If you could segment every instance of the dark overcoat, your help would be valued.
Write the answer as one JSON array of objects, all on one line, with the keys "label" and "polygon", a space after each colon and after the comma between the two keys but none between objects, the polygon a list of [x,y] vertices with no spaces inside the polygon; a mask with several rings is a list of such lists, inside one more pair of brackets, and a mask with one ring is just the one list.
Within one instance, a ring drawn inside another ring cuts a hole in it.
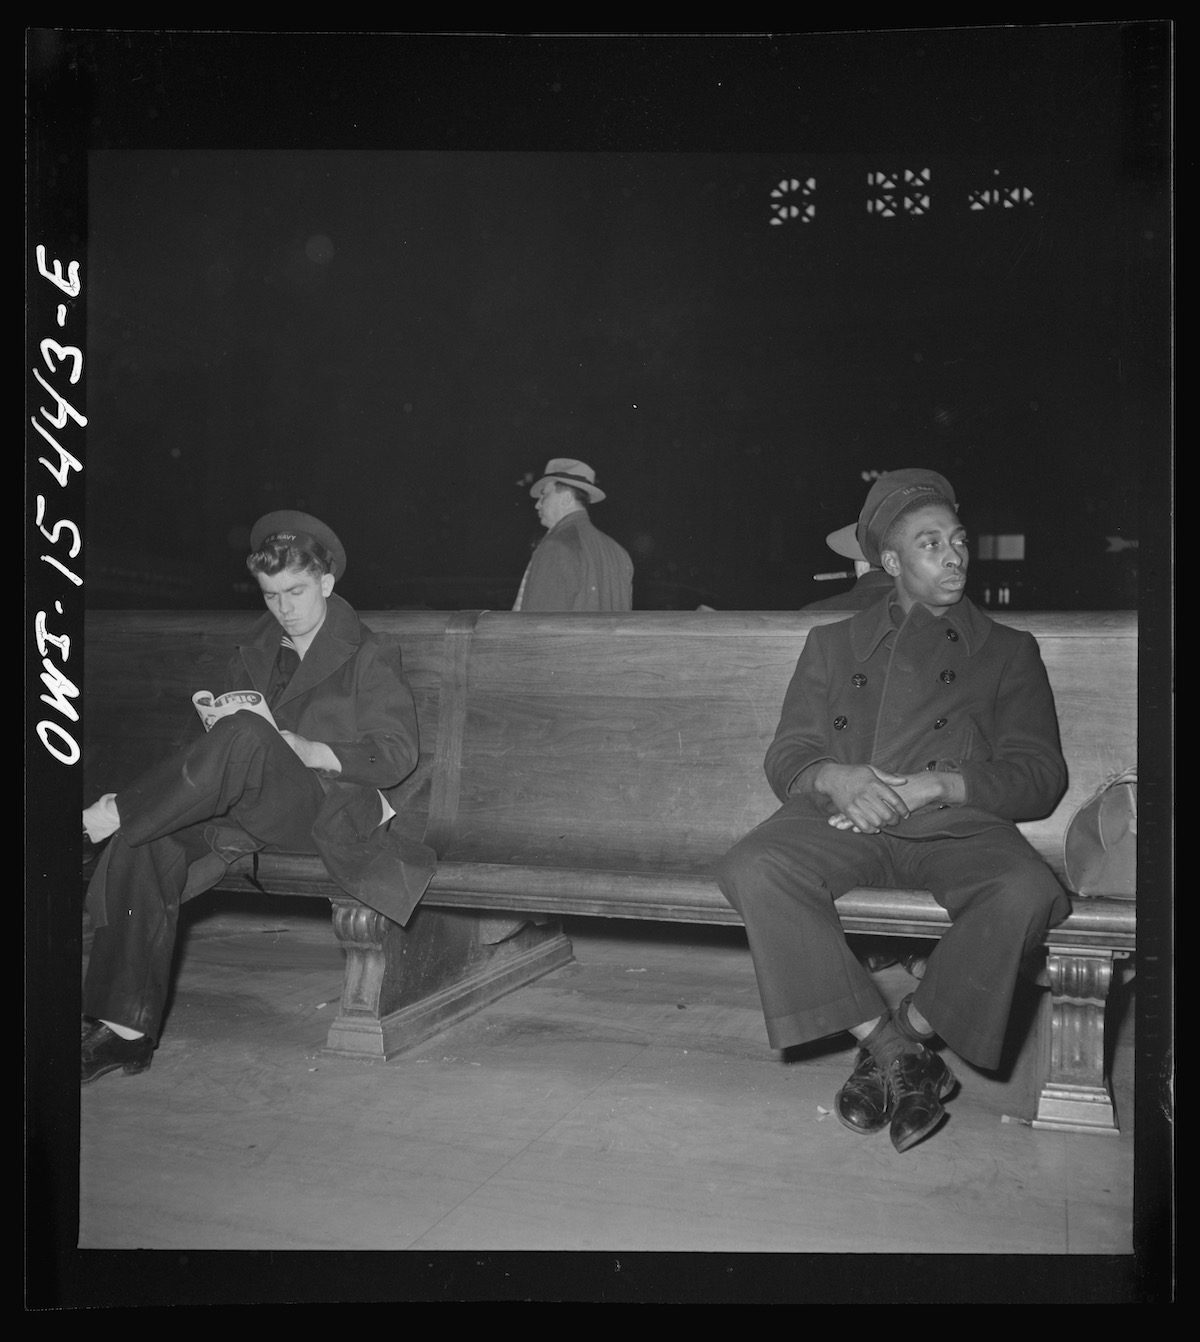
[{"label": "dark overcoat", "polygon": [[[330,747],[342,765],[340,774],[316,771],[326,795],[313,828],[313,840],[333,879],[347,892],[399,923],[406,922],[428,885],[437,862],[433,849],[401,833],[398,825],[381,825],[382,799],[412,773],[420,758],[415,705],[402,671],[400,651],[364,626],[351,606],[335,593],[330,596],[325,620],[272,711],[279,727]],[[253,687],[266,695],[281,638],[280,626],[272,615],[264,615],[238,647],[226,673],[227,689]]]},{"label": "dark overcoat", "polygon": [[530,612],[579,611],[627,611],[632,609],[633,564],[627,551],[617,542],[594,526],[585,510],[581,509],[565,515],[542,539],[529,562],[520,593],[520,610]]},{"label": "dark overcoat", "polygon": [[820,763],[867,764],[905,775],[928,769],[959,772],[966,784],[966,803],[953,806],[926,805],[887,830],[892,836],[915,839],[964,835],[1049,814],[1065,790],[1066,775],[1053,696],[1035,637],[995,622],[965,598],[938,618],[918,603],[905,618],[887,596],[847,620],[815,627],[809,633],[785,697],[778,729],[763,764],[769,781],[779,799],[800,798],[822,815],[833,808],[811,785]]},{"label": "dark overcoat", "polygon": [[806,611],[821,610],[850,612],[860,610],[878,601],[884,595],[894,591],[894,580],[883,570],[873,568],[859,576],[852,587],[834,595],[807,603],[802,609]]}]

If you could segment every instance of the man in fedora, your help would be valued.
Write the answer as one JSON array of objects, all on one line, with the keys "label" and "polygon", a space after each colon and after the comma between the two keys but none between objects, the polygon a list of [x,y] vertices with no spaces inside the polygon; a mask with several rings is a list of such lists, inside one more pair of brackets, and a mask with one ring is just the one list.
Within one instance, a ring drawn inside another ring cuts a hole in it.
[{"label": "man in fedora", "polygon": [[852,523],[828,534],[826,544],[836,554],[854,562],[855,584],[845,591],[807,603],[802,609],[809,611],[831,610],[852,612],[872,604],[893,587],[893,580],[882,568],[867,561],[856,538],[857,523]]},{"label": "man in fedora", "polygon": [[523,577],[513,610],[531,612],[572,611],[626,611],[632,609],[632,561],[623,547],[592,524],[588,510],[589,504],[602,501],[607,496],[596,484],[595,470],[584,462],[575,459],[555,458],[548,462],[544,473],[530,489],[539,519],[548,532],[534,551]]},{"label": "man in fedora", "polygon": [[266,698],[276,724],[246,709],[221,718],[195,740],[115,794],[107,794],[83,812],[84,841],[105,846],[88,888],[87,903],[94,929],[83,994],[81,1079],[84,1084],[119,1068],[134,1074],[151,1065],[169,986],[179,904],[215,885],[235,858],[266,848],[321,854],[332,877],[343,889],[397,922],[405,923],[428,885],[436,861],[432,851],[387,824],[394,812],[385,794],[410,774],[418,762],[417,719],[397,649],[380,641],[333,588],[346,571],[345,548],[330,527],[308,513],[286,510],[266,514],[252,528],[247,567],[255,576],[267,609],[233,653],[221,690],[255,689]]},{"label": "man in fedora", "polygon": [[[763,766],[781,807],[723,856],[716,870],[722,891],[745,921],[771,1046],[782,1050],[847,1030],[861,1045],[853,1072],[834,1100],[839,1121],[859,1133],[889,1129],[893,1146],[903,1152],[938,1128],[955,1079],[934,1046],[937,1037],[975,1067],[997,1068],[1019,972],[1040,948],[1046,930],[1070,912],[1066,893],[1015,824],[1049,814],[1064,791],[1066,776],[1052,694],[1035,637],[994,622],[965,596],[968,547],[951,484],[935,471],[908,469],[885,474],[870,489],[855,532],[865,559],[889,575],[893,589],[847,619],[817,626],[808,633]],[[848,943],[837,914],[835,899],[856,886],[929,889],[953,923],[934,949],[918,987],[892,1013]]]}]

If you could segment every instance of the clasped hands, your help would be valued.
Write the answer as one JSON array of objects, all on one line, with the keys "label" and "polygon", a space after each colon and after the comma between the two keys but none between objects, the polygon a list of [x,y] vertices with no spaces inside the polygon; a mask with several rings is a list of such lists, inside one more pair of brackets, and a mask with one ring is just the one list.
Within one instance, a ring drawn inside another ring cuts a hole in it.
[{"label": "clasped hands", "polygon": [[946,779],[957,777],[951,774],[924,771],[909,775],[893,773],[868,765],[847,765],[828,763],[820,771],[815,781],[816,790],[830,800],[836,809],[827,821],[832,827],[862,833],[875,833],[894,825],[928,803],[946,800],[950,794]]}]

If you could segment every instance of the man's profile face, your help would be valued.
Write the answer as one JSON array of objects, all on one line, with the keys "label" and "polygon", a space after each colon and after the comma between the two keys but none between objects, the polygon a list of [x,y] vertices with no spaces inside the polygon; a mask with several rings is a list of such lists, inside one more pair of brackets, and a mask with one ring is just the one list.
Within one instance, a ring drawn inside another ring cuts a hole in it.
[{"label": "man's profile face", "polygon": [[330,574],[319,575],[307,570],[285,569],[274,575],[256,574],[266,606],[287,634],[294,638],[302,638],[316,630],[325,618],[328,598],[333,589],[335,578]]},{"label": "man's profile face", "polygon": [[935,611],[957,604],[964,595],[969,558],[965,531],[954,512],[946,504],[934,503],[914,510],[902,519],[891,547],[882,554],[884,568],[896,581],[897,598],[906,612],[918,601]]},{"label": "man's profile face", "polygon": [[569,492],[549,482],[543,489],[536,502],[536,510],[541,524],[548,529],[553,528],[571,508],[574,502],[573,496]]}]

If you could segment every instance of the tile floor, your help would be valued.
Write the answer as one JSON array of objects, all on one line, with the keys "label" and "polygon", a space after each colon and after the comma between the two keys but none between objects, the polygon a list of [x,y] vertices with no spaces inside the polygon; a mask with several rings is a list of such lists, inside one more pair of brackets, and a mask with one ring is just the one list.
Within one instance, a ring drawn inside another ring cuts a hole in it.
[{"label": "tile floor", "polygon": [[[381,1064],[326,1057],[320,1049],[340,991],[341,955],[317,902],[278,900],[247,903],[210,896],[189,906],[170,1018],[151,1070],[138,1076],[110,1075],[81,1090],[79,1248],[93,1250],[223,1251],[397,1251],[411,1264],[425,1255],[542,1255],[681,1255],[689,1273],[718,1254],[744,1266],[759,1256],[811,1255],[850,1273],[876,1256],[947,1255],[946,1267],[963,1255],[996,1264],[1040,1256],[1124,1256],[1131,1252],[1134,1159],[1131,989],[1123,989],[1113,1084],[1123,1130],[1117,1138],[1044,1132],[1015,1120],[1033,1111],[1033,1071],[1028,1047],[1004,1083],[950,1059],[963,1084],[939,1133],[901,1156],[886,1139],[848,1133],[831,1112],[833,1096],[853,1062],[849,1041],[830,1041],[781,1057],[766,1047],[753,974],[741,930],[572,921],[576,960],[402,1056]],[[896,966],[878,977],[893,998],[912,987],[908,973]]]}]

